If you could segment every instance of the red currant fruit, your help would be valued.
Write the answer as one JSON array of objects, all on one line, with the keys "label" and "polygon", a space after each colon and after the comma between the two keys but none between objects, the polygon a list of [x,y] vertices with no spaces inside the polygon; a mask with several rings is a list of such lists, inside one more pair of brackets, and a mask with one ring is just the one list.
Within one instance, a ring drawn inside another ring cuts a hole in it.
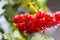
[{"label": "red currant fruit", "polygon": [[56,12],[55,17],[56,20],[59,21],[60,21],[60,12]]},{"label": "red currant fruit", "polygon": [[46,13],[45,16],[45,20],[49,22],[49,21],[53,20],[53,17],[51,13],[50,14]]},{"label": "red currant fruit", "polygon": [[18,29],[18,30],[23,31],[25,30],[25,23],[17,23],[16,25]]},{"label": "red currant fruit", "polygon": [[13,20],[15,23],[19,23],[23,16],[23,14],[19,15],[15,15],[13,18]]},{"label": "red currant fruit", "polygon": [[40,10],[36,13],[36,18],[39,19],[44,17],[44,12]]}]

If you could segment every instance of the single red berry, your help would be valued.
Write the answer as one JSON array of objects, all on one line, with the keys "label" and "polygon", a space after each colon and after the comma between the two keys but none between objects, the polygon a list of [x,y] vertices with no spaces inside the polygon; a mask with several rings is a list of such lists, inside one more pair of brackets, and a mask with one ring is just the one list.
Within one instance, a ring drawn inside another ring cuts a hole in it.
[{"label": "single red berry", "polygon": [[42,19],[40,19],[40,22],[39,22],[41,26],[41,29],[44,30],[45,30],[45,29],[50,27],[50,25],[46,20]]},{"label": "single red berry", "polygon": [[44,12],[40,10],[38,10],[36,14],[36,18],[39,19],[44,17]]},{"label": "single red berry", "polygon": [[25,23],[17,23],[16,25],[19,31],[24,31],[25,29]]},{"label": "single red berry", "polygon": [[50,28],[51,27],[50,23],[47,23],[45,27],[43,28],[47,29],[45,28]]},{"label": "single red berry", "polygon": [[50,13],[46,13],[45,16],[45,20],[49,22],[49,21],[53,20],[53,17],[51,13],[49,14]]},{"label": "single red berry", "polygon": [[25,13],[24,16],[26,22],[28,22],[32,17],[29,13]]},{"label": "single red berry", "polygon": [[39,25],[45,26],[47,23],[47,21],[43,19],[40,19],[39,23],[41,24]]},{"label": "single red berry", "polygon": [[58,24],[58,20],[57,22],[54,18],[52,21],[48,22],[50,25],[51,26],[57,25]]},{"label": "single red berry", "polygon": [[59,21],[60,21],[60,11],[58,12],[56,12],[55,17],[56,20]]},{"label": "single red berry", "polygon": [[23,16],[23,14],[19,15],[15,15],[13,18],[13,20],[15,23],[19,23]]},{"label": "single red berry", "polygon": [[19,21],[19,15],[17,15],[13,17],[13,20],[16,24],[18,19]]},{"label": "single red berry", "polygon": [[29,21],[30,24],[35,24],[36,20],[36,18],[35,17],[31,17]]}]

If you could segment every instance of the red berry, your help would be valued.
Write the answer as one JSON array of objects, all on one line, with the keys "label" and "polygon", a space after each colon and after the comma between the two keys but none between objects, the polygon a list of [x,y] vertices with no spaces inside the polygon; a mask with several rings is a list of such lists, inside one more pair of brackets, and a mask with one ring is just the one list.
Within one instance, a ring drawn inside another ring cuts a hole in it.
[{"label": "red berry", "polygon": [[20,15],[16,15],[13,17],[13,21],[16,23],[19,23],[23,16],[22,14]]},{"label": "red berry", "polygon": [[45,20],[49,22],[49,21],[53,20],[53,17],[51,13],[50,14],[46,13],[45,16]]},{"label": "red berry", "polygon": [[17,23],[16,25],[18,29],[18,30],[23,31],[25,30],[25,23]]},{"label": "red berry", "polygon": [[40,10],[36,13],[36,18],[39,19],[44,17],[44,12]]},{"label": "red berry", "polygon": [[29,27],[29,25],[25,27],[26,33],[32,34],[34,31],[34,29],[33,29],[31,24]]},{"label": "red berry", "polygon": [[27,22],[32,18],[30,14],[26,13],[25,12],[24,17],[26,22]]},{"label": "red berry", "polygon": [[60,12],[56,12],[55,17],[56,20],[59,21],[60,21]]},{"label": "red berry", "polygon": [[42,19],[40,19],[39,23],[41,24],[39,25],[45,26],[47,23],[47,21]]},{"label": "red berry", "polygon": [[48,23],[52,26],[59,24],[58,23],[58,21],[54,20],[53,20]]}]

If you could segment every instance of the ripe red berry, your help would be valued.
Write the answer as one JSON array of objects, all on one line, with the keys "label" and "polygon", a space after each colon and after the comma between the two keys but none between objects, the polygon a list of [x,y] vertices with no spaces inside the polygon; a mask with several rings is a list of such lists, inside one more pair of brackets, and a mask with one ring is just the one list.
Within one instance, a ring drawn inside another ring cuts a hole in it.
[{"label": "ripe red berry", "polygon": [[58,12],[56,12],[55,17],[56,20],[59,21],[60,21],[60,11]]},{"label": "ripe red berry", "polygon": [[26,13],[24,14],[25,22],[30,22],[28,21],[32,18],[30,14],[28,13]]},{"label": "ripe red berry", "polygon": [[16,25],[18,29],[18,30],[23,31],[25,30],[25,23],[17,23]]},{"label": "ripe red berry", "polygon": [[59,24],[58,23],[58,21],[54,20],[53,20],[48,23],[52,26]]},{"label": "ripe red berry", "polygon": [[36,18],[39,19],[44,17],[44,12],[42,10],[38,10],[36,14]]},{"label": "ripe red berry", "polygon": [[50,13],[46,13],[45,16],[45,20],[49,22],[49,21],[53,20],[53,17],[51,13],[49,14]]},{"label": "ripe red berry", "polygon": [[39,24],[43,26],[46,25],[47,21],[42,19],[40,19],[39,23],[41,23]]},{"label": "ripe red berry", "polygon": [[19,21],[19,15],[17,15],[13,17],[13,20],[16,24],[18,19]]},{"label": "ripe red berry", "polygon": [[15,23],[19,23],[23,16],[23,14],[19,15],[15,15],[13,18],[13,20]]}]

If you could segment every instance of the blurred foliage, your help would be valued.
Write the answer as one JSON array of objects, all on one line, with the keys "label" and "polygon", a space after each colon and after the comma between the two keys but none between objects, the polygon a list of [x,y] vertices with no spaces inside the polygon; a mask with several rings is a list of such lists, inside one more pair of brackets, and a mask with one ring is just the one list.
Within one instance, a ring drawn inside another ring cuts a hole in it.
[{"label": "blurred foliage", "polygon": [[[13,32],[12,35],[8,33],[4,34],[5,38],[8,40],[26,40],[26,36],[22,32],[17,31],[17,28],[15,26],[12,20],[13,16],[17,15],[17,14],[20,14],[25,12],[29,12],[30,14],[35,14],[36,13],[36,10],[41,9],[45,11],[47,11],[48,10],[48,7],[46,6],[46,2],[47,0],[8,0],[8,4],[3,7],[6,10],[5,13],[3,14],[6,17],[7,20],[8,21],[10,22],[10,24],[12,31]],[[19,35],[18,37],[15,36],[16,34]],[[11,36],[14,36],[14,37],[11,37]],[[26,7],[26,9],[24,9]],[[24,10],[21,9],[24,9]],[[24,10],[26,10],[24,11]],[[19,34],[19,33],[21,33]],[[21,7],[21,8],[20,7]],[[21,37],[21,38],[20,38]],[[12,38],[13,38],[13,39]]]},{"label": "blurred foliage", "polygon": [[0,25],[0,32],[4,33],[1,27]]},{"label": "blurred foliage", "polygon": [[[12,19],[14,15],[19,14],[22,12],[20,10],[20,13],[18,12],[19,10],[18,9],[20,6],[25,7],[29,10],[26,12],[29,12],[31,14],[35,14],[35,12],[34,7],[37,11],[39,9],[43,9],[45,11],[49,10],[48,9],[46,5],[46,1],[48,0],[8,0],[8,4],[4,6],[4,10],[5,8],[6,10],[4,14],[5,16],[8,21],[12,21]],[[34,8],[30,7],[32,5],[28,4],[31,3]]]},{"label": "blurred foliage", "polygon": [[8,4],[9,5],[4,6],[4,10],[5,8],[6,10],[4,14],[7,20],[11,21],[12,17],[17,13],[17,8],[13,7]]},{"label": "blurred foliage", "polygon": [[26,38],[23,38],[25,37],[21,35],[18,30],[16,30],[12,33],[4,33],[3,37],[4,35],[4,40],[26,40]]}]

